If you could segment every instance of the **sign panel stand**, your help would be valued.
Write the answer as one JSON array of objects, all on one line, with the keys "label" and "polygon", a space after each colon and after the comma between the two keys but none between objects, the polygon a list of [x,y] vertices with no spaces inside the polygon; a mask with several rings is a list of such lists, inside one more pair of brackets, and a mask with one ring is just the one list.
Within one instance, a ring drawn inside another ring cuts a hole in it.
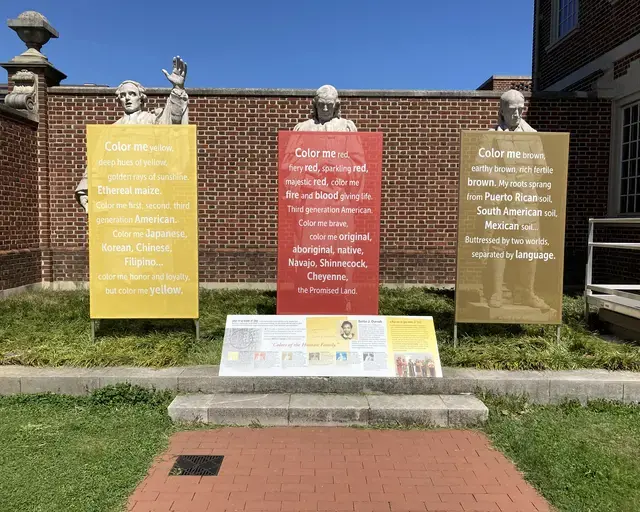
[{"label": "sign panel stand", "polygon": [[378,132],[324,132],[280,131],[278,135],[279,166],[277,306],[277,314],[295,315],[314,314],[378,314],[379,276],[379,246],[383,134]]},{"label": "sign panel stand", "polygon": [[457,347],[457,323],[556,325],[556,341],[561,342],[566,200],[570,133],[519,131],[463,131],[461,135],[460,171],[459,175],[456,296],[453,340]]},{"label": "sign panel stand", "polygon": [[198,215],[197,142],[195,125],[88,125],[87,130],[87,152],[90,294],[91,337],[94,342],[100,319],[184,319],[194,321],[196,339],[199,339]]},{"label": "sign panel stand", "polygon": [[433,317],[384,316],[364,315],[228,315],[226,325],[219,372],[219,376],[313,376],[320,377],[341,376],[364,377],[435,378],[443,377],[439,355]]},{"label": "sign panel stand", "polygon": [[[92,343],[95,343],[96,333],[99,328],[99,324],[100,320],[98,319],[91,319],[91,339]],[[200,339],[200,328],[199,319],[193,319],[195,330],[195,337],[197,343]]]},{"label": "sign panel stand", "polygon": [[[458,334],[458,323],[454,321],[453,336],[453,340],[454,348],[457,348]],[[562,324],[558,324],[557,327],[556,337],[556,341],[558,345],[561,343],[561,332]]]}]

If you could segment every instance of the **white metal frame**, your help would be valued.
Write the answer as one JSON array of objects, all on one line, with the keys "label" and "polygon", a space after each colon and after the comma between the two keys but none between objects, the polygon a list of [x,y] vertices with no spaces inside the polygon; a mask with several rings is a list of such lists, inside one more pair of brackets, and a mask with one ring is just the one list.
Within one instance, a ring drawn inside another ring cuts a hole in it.
[{"label": "white metal frame", "polygon": [[617,218],[589,219],[588,248],[588,255],[586,268],[585,289],[585,321],[589,318],[590,306],[607,309],[635,318],[640,318],[640,294],[633,291],[640,292],[640,284],[593,284],[593,249],[597,247],[636,250],[640,250],[640,243],[604,242],[594,242],[594,230],[595,224],[614,225],[640,225],[640,217],[628,218]]}]

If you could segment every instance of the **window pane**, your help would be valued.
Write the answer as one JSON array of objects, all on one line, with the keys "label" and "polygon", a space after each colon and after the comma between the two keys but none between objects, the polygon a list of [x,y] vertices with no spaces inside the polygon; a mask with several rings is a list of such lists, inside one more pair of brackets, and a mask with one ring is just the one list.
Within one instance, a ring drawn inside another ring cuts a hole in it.
[{"label": "window pane", "polygon": [[619,172],[620,170],[620,214],[636,214],[640,212],[640,102],[636,102],[622,109],[622,125],[620,154]]}]

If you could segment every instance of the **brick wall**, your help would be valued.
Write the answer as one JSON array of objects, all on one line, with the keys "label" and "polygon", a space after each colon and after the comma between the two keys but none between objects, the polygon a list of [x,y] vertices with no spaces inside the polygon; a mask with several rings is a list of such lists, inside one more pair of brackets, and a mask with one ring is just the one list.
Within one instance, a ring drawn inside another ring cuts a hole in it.
[{"label": "brick wall", "polygon": [[[495,123],[499,96],[496,92],[455,95],[444,92],[419,96],[343,94],[343,116],[353,120],[361,131],[383,131],[384,145],[380,272],[382,283],[426,283],[449,284],[455,282],[455,267],[459,130],[486,130]],[[276,275],[277,235],[277,131],[289,129],[310,115],[310,98],[305,96],[225,94],[211,90],[191,91],[190,122],[198,125],[200,276],[201,282],[274,282]],[[52,276],[54,281],[86,281],[88,274],[87,259],[86,218],[73,199],[73,191],[85,167],[85,124],[112,124],[120,115],[111,89],[89,90],[54,88],[49,90],[49,148]],[[602,101],[574,98],[552,99],[534,98],[531,102],[529,119],[538,130],[572,131],[571,161],[567,253],[582,255],[585,251],[586,218],[605,212],[607,187],[609,103]],[[150,91],[150,108],[161,105],[163,98]],[[573,276],[583,280],[584,268]]]},{"label": "brick wall", "polygon": [[553,0],[540,0],[537,20],[538,31],[534,36],[535,47],[537,51],[537,65],[534,72],[538,80],[536,86],[537,90],[543,90],[585,65],[640,33],[640,0],[618,0],[614,2],[607,0],[579,0],[578,29],[564,39],[548,49],[550,42]]},{"label": "brick wall", "polygon": [[41,253],[39,248],[37,162],[37,131],[38,123],[21,116],[11,109],[0,105],[0,290],[17,287],[41,281]]},{"label": "brick wall", "polygon": [[532,81],[530,77],[502,76],[492,76],[477,89],[478,90],[506,91],[512,89],[529,92],[531,91]]},{"label": "brick wall", "polygon": [[571,133],[570,145],[565,242],[565,284],[584,283],[587,252],[588,226],[588,217],[605,217],[607,212],[609,173],[611,106],[609,101],[595,99],[579,101],[569,101],[560,98],[555,100],[545,100],[533,101],[529,109],[528,121],[539,131],[558,131]]},{"label": "brick wall", "polygon": [[640,50],[637,50],[620,59],[614,63],[614,80],[626,74],[630,66],[631,62],[637,59],[640,59]]}]

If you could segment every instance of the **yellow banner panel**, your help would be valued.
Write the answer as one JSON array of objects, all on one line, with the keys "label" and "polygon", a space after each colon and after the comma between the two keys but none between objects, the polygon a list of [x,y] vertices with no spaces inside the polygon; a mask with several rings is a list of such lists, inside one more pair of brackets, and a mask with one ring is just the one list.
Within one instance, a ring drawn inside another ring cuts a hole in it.
[{"label": "yellow banner panel", "polygon": [[145,125],[89,125],[87,129],[87,157],[89,193],[90,314],[92,319],[125,318],[198,318],[198,254],[196,125],[165,126]]}]

